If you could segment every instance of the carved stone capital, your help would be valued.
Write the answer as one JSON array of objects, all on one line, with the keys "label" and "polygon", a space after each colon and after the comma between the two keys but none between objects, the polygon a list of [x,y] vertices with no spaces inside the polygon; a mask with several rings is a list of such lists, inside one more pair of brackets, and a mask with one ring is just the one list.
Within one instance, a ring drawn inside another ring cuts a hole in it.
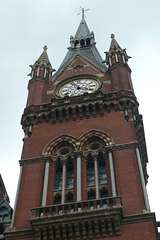
[{"label": "carved stone capital", "polygon": [[76,157],[77,159],[77,157],[81,157],[82,159],[83,153],[82,151],[74,151],[74,153]]},{"label": "carved stone capital", "polygon": [[40,162],[47,162],[45,161],[51,162],[52,160],[51,156],[42,156],[34,158],[23,159],[19,160],[20,166],[22,166],[28,164],[32,164]]}]

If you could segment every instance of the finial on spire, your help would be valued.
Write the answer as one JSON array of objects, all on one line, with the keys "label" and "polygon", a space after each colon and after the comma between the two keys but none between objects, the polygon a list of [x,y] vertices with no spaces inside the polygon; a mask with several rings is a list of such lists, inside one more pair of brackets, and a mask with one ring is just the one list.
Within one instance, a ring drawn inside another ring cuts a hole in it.
[{"label": "finial on spire", "polygon": [[79,11],[81,12],[76,15],[78,15],[82,14],[82,19],[86,18],[85,17],[84,12],[89,11],[89,9],[84,10],[86,9],[82,8],[81,6]]},{"label": "finial on spire", "polygon": [[46,45],[43,47],[44,51],[48,51],[46,50],[48,49]]},{"label": "finial on spire", "polygon": [[111,37],[113,39],[115,39],[115,36],[112,32]]}]

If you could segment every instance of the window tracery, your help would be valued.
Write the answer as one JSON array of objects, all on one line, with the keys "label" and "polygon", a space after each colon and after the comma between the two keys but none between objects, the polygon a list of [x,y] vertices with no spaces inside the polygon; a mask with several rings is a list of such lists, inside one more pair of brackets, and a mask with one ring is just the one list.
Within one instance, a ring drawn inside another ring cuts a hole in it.
[{"label": "window tracery", "polygon": [[[52,157],[52,161],[54,169],[54,173],[52,175],[53,182],[51,190],[53,191],[53,204],[63,204],[65,203],[82,201],[86,199],[90,200],[93,199],[105,198],[108,197],[108,180],[110,188],[112,179],[111,178],[110,160],[112,153],[106,153],[106,146],[111,145],[113,141],[110,136],[98,130],[91,130],[83,135],[78,139],[72,137],[68,135],[61,136],[52,141],[45,147],[44,152],[49,153]],[[109,195],[113,193],[113,188],[111,191],[109,188]]]},{"label": "window tracery", "polygon": [[[88,144],[85,144],[85,147],[84,154],[87,160],[87,188],[90,193],[90,190],[92,185],[92,190],[96,192],[95,193],[94,198],[100,198],[100,186],[105,183],[106,189],[107,192],[107,180],[106,161],[106,157],[105,144],[99,139],[95,137],[93,138],[88,140]],[[91,196],[89,192],[88,196],[88,200],[92,195],[93,198],[93,193]],[[90,142],[91,140],[91,144]]]}]

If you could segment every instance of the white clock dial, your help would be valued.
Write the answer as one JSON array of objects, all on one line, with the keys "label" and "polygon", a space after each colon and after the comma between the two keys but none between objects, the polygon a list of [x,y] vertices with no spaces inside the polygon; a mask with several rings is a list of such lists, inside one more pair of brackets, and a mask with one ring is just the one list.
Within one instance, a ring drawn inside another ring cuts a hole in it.
[{"label": "white clock dial", "polygon": [[91,79],[76,79],[78,80],[73,80],[64,84],[61,88],[60,87],[59,93],[62,97],[67,96],[71,97],[72,96],[82,95],[82,94],[86,92],[91,93],[98,89],[99,87],[99,82],[95,80]]}]

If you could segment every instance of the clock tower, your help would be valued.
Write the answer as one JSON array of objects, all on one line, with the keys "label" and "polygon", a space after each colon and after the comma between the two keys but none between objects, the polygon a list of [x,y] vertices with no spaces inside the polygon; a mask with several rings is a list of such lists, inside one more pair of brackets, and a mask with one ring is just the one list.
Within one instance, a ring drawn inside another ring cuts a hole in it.
[{"label": "clock tower", "polygon": [[20,162],[20,174],[11,226],[9,231],[5,233],[5,239],[36,240],[89,240],[93,239],[136,240],[157,240],[158,236],[155,215],[150,210],[146,186],[148,177],[146,167],[148,161],[142,117],[139,113],[137,100],[133,88],[131,78],[131,71],[128,65],[128,56],[125,49],[121,48],[112,33],[110,47],[103,61],[96,47],[94,33],[90,31],[84,18],[84,10],[82,11],[82,19],[75,35],[70,37],[70,47],[57,72],[53,69],[47,54],[47,47],[45,46],[39,59],[32,65],[28,87],[29,93],[26,107],[22,116],[21,123],[25,134],[22,155]]}]

